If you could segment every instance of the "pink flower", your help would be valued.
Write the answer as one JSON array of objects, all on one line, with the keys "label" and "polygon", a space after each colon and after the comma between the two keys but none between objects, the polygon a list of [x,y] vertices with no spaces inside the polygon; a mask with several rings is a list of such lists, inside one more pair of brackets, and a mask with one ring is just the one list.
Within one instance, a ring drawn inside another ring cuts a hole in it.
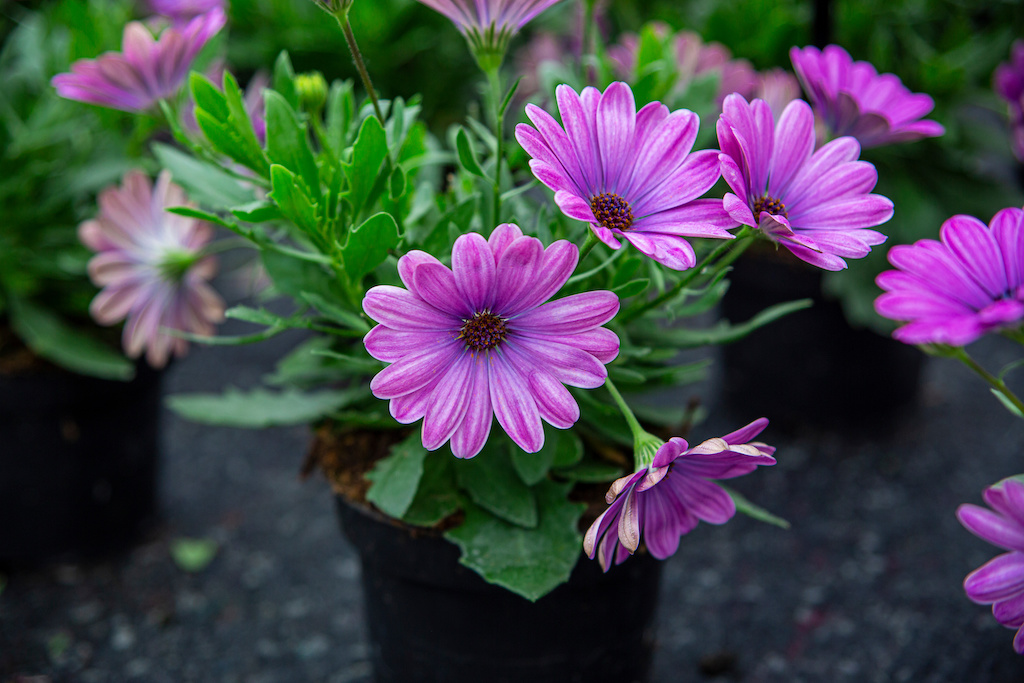
[{"label": "pink flower", "polygon": [[940,234],[941,242],[928,239],[919,241],[913,245],[898,245],[889,250],[888,259],[898,269],[881,273],[876,279],[877,285],[887,291],[876,299],[875,308],[882,316],[907,323],[893,333],[894,338],[909,344],[945,344],[962,347],[989,332],[1003,328],[1019,327],[1024,320],[1024,209],[1008,208],[996,213],[988,227],[978,219],[965,215],[954,216],[943,223]]},{"label": "pink flower", "polygon": [[223,9],[217,8],[207,13],[196,17],[183,26],[166,28],[157,41],[141,22],[130,22],[125,26],[122,44],[122,53],[108,52],[92,60],[79,60],[71,65],[71,73],[56,74],[51,82],[62,97],[130,112],[140,112],[148,110],[160,100],[170,98],[177,94],[189,72],[192,62],[209,39],[225,25],[226,19]]},{"label": "pink flower", "polygon": [[800,97],[800,86],[798,80],[790,73],[780,68],[774,68],[758,73],[753,97],[767,102],[776,120],[780,118],[787,105]]},{"label": "pink flower", "polygon": [[602,93],[590,86],[579,95],[567,85],[557,87],[556,96],[564,128],[541,108],[528,104],[525,111],[535,127],[520,123],[516,129],[516,138],[531,157],[530,167],[537,178],[555,192],[555,202],[566,216],[589,223],[596,236],[613,249],[621,248],[620,237],[625,239],[641,252],[673,270],[686,270],[697,263],[694,250],[684,237],[733,238],[726,228],[735,225],[718,199],[698,199],[720,178],[716,151],[690,152],[699,128],[699,116],[685,109],[671,113],[661,102],[650,103],[637,112],[633,94],[627,83],[615,82]]},{"label": "pink flower", "polygon": [[187,205],[182,189],[170,181],[170,173],[165,170],[160,175],[154,188],[146,175],[138,171],[128,172],[120,186],[105,189],[99,196],[100,214],[96,219],[84,222],[79,228],[80,241],[98,253],[90,260],[88,267],[91,280],[102,289],[92,302],[90,312],[99,324],[111,325],[125,319],[123,346],[129,357],[138,357],[145,348],[147,361],[154,367],[163,367],[171,355],[183,355],[188,343],[163,331],[169,329],[201,335],[212,335],[214,324],[223,320],[224,302],[208,284],[216,269],[215,258],[202,256],[202,249],[211,238],[209,224],[167,212],[165,208]]},{"label": "pink flower", "polygon": [[894,74],[879,74],[869,62],[854,61],[844,49],[836,45],[829,45],[822,51],[815,47],[791,48],[790,55],[794,68],[816,110],[834,136],[853,136],[866,148],[944,135],[944,127],[933,120],[922,120],[934,107],[934,100],[926,94],[911,93]]},{"label": "pink flower", "polygon": [[523,26],[543,11],[561,1],[559,0],[417,0],[450,19],[465,36],[477,54],[491,52],[503,55],[512,36],[516,35]]},{"label": "pink flower", "polygon": [[524,236],[516,225],[506,224],[496,227],[488,241],[476,232],[460,236],[454,243],[451,270],[423,251],[411,251],[398,261],[399,274],[407,289],[384,285],[370,288],[363,301],[364,312],[379,323],[363,339],[370,356],[392,364],[376,375],[369,386],[376,397],[390,401],[391,415],[404,425],[423,418],[422,439],[424,447],[434,451],[450,439],[452,451],[457,458],[474,457],[486,443],[494,416],[517,445],[531,453],[544,446],[542,420],[559,429],[569,429],[580,417],[579,407],[564,385],[592,388],[602,385],[607,375],[604,365],[618,356],[618,336],[601,326],[618,312],[618,298],[608,290],[576,294],[546,303],[570,277],[578,261],[578,248],[563,239],[545,249],[537,238]]},{"label": "pink flower", "polygon": [[885,242],[886,236],[869,228],[891,219],[894,205],[885,197],[869,193],[878,180],[874,165],[858,160],[860,145],[851,137],[838,138],[815,151],[814,117],[808,104],[798,99],[787,105],[777,124],[767,103],[759,99],[749,104],[739,93],[727,97],[717,126],[722,174],[733,191],[724,196],[724,207],[737,223],[757,228],[804,261],[827,270],[840,270],[848,266],[843,258],[862,258],[870,252],[870,247]]},{"label": "pink flower", "polygon": [[964,581],[964,589],[969,599],[980,604],[992,604],[993,615],[1000,624],[1018,631],[1012,644],[1018,654],[1024,654],[1024,483],[1017,479],[1006,479],[986,489],[983,495],[985,501],[992,509],[969,504],[961,505],[957,511],[958,520],[973,534],[994,545],[1010,551],[994,558],[967,576]]},{"label": "pink flower", "polygon": [[198,16],[216,9],[227,11],[227,0],[148,0],[148,4],[154,13],[170,18],[175,24],[184,24]]},{"label": "pink flower", "polygon": [[614,564],[619,564],[636,551],[643,539],[651,555],[659,559],[666,559],[677,551],[681,537],[695,528],[700,520],[713,524],[725,524],[736,512],[735,504],[727,492],[709,480],[734,478],[754,471],[758,466],[773,465],[775,448],[752,440],[767,426],[769,420],[762,418],[720,438],[712,438],[692,448],[682,438],[674,437],[660,447],[650,465],[614,482],[605,497],[610,506],[589,528],[584,539],[584,550],[592,560],[596,555],[605,572]]},{"label": "pink flower", "polygon": [[1011,130],[1012,147],[1015,155],[1020,161],[1024,163],[1024,40],[1019,40],[1014,43],[1009,61],[998,66],[994,73],[993,84],[995,91],[1007,102],[1009,111]]}]

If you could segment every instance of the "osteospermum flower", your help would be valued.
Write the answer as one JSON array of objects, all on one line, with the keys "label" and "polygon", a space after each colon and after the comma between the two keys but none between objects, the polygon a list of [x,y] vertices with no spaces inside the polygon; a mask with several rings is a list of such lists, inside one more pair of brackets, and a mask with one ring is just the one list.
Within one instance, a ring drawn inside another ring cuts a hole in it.
[{"label": "osteospermum flower", "polygon": [[390,400],[391,415],[402,424],[423,419],[422,438],[424,447],[434,451],[450,439],[452,453],[461,458],[473,457],[485,446],[494,416],[517,445],[529,452],[539,451],[544,441],[542,420],[564,430],[579,419],[579,407],[564,385],[592,388],[602,385],[607,375],[604,365],[617,357],[618,336],[601,326],[618,312],[618,298],[609,291],[584,292],[545,303],[570,277],[578,261],[578,248],[562,239],[544,249],[539,239],[524,236],[516,225],[498,225],[488,240],[475,232],[460,236],[454,243],[451,270],[427,253],[412,250],[398,261],[399,274],[407,289],[384,285],[370,288],[363,301],[364,312],[379,323],[363,339],[370,356],[392,364],[376,375],[369,386],[376,397]]},{"label": "osteospermum flower", "polygon": [[605,572],[614,564],[619,564],[636,551],[642,539],[651,555],[664,560],[676,552],[681,537],[694,529],[701,520],[713,524],[725,524],[736,512],[735,504],[729,494],[711,480],[734,478],[752,472],[759,466],[775,464],[774,447],[752,440],[768,425],[768,419],[762,418],[720,438],[712,438],[692,448],[681,437],[674,437],[660,447],[650,465],[614,482],[605,496],[609,506],[587,531],[584,540],[584,550],[592,560],[596,555]]},{"label": "osteospermum flower", "polygon": [[993,80],[994,89],[1008,104],[1010,120],[1012,146],[1015,156],[1024,163],[1024,40],[1019,40],[1014,43],[1009,61],[998,66],[994,73]]},{"label": "osteospermum flower", "polygon": [[986,489],[983,496],[990,509],[970,504],[961,505],[957,511],[957,518],[970,532],[986,541],[1011,552],[997,556],[967,576],[964,581],[965,592],[972,601],[981,604],[991,604],[993,615],[1001,625],[1018,630],[1012,644],[1018,654],[1024,654],[1024,482],[1017,479],[1008,479]]},{"label": "osteospermum flower", "polygon": [[886,292],[876,299],[875,308],[883,316],[907,323],[894,332],[894,337],[908,344],[943,344],[962,346],[991,331],[1020,326],[1024,320],[1024,209],[1008,208],[996,213],[988,227],[972,216],[960,215],[948,219],[942,226],[939,241],[925,239],[911,245],[898,245],[889,250],[888,259],[898,270],[882,272],[875,280]]},{"label": "osteospermum flower", "polygon": [[167,212],[165,208],[188,205],[183,190],[171,181],[170,173],[164,170],[153,187],[146,175],[138,171],[129,172],[123,179],[122,186],[105,189],[99,196],[100,213],[97,219],[84,222],[79,228],[80,241],[98,253],[87,264],[91,280],[103,289],[92,301],[89,312],[99,324],[111,325],[126,319],[123,334],[123,346],[129,357],[138,357],[145,349],[147,362],[154,367],[163,367],[171,355],[182,355],[188,346],[186,340],[169,335],[165,330],[175,330],[206,336],[213,334],[215,324],[223,319],[224,303],[208,283],[216,271],[216,260],[200,253],[210,239],[212,231],[207,223]]},{"label": "osteospermum flower", "polygon": [[166,28],[156,40],[146,26],[139,22],[130,22],[125,26],[121,53],[109,52],[90,60],[78,60],[71,65],[71,72],[56,75],[51,82],[62,97],[130,112],[140,112],[150,109],[160,100],[170,98],[177,94],[189,72],[192,62],[208,40],[224,26],[226,18],[222,9],[216,8],[211,11],[196,17],[183,26]]},{"label": "osteospermum flower", "polygon": [[528,104],[525,111],[536,128],[521,123],[516,129],[516,139],[531,156],[530,167],[537,178],[555,192],[554,200],[566,216],[589,223],[596,236],[613,249],[620,249],[622,238],[650,257],[672,269],[683,270],[695,266],[695,252],[685,237],[733,238],[726,228],[734,225],[718,199],[697,199],[713,186],[720,175],[715,151],[690,152],[700,126],[697,115],[685,109],[671,113],[662,103],[650,103],[637,112],[632,91],[626,83],[615,82],[602,93],[590,86],[579,95],[566,84],[556,88],[556,97],[564,128],[541,108]]},{"label": "osteospermum flower", "polygon": [[801,49],[794,47],[790,52],[792,64],[811,101],[833,136],[853,136],[866,148],[943,135],[944,127],[935,121],[923,119],[934,107],[934,100],[926,94],[911,93],[893,73],[878,74],[873,65],[863,61],[854,61],[846,50],[836,45],[828,45],[822,50],[812,46]]},{"label": "osteospermum flower", "polygon": [[894,205],[885,197],[869,193],[877,181],[877,170],[870,163],[858,161],[860,146],[853,137],[838,138],[815,151],[814,116],[806,102],[797,99],[787,105],[776,125],[769,105],[761,99],[749,103],[739,94],[727,96],[717,127],[722,174],[733,191],[724,196],[724,206],[735,222],[757,228],[804,261],[827,270],[840,270],[847,267],[844,258],[861,258],[868,254],[871,247],[885,241],[886,236],[869,228],[891,219]]},{"label": "osteospermum flower", "polygon": [[155,13],[171,19],[176,24],[186,23],[196,17],[207,13],[215,9],[226,10],[227,0],[148,0],[148,4]]},{"label": "osteospermum flower", "polygon": [[496,58],[498,65],[505,53],[510,39],[526,24],[540,13],[559,2],[561,0],[417,0],[450,19],[465,36],[478,59],[491,57]]}]

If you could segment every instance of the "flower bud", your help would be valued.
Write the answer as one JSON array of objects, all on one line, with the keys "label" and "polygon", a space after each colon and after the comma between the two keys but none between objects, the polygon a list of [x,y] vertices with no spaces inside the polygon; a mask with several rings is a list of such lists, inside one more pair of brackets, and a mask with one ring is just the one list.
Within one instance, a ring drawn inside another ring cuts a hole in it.
[{"label": "flower bud", "polygon": [[323,75],[317,71],[301,73],[296,76],[294,83],[301,107],[308,112],[319,112],[325,103],[328,95],[328,85]]}]

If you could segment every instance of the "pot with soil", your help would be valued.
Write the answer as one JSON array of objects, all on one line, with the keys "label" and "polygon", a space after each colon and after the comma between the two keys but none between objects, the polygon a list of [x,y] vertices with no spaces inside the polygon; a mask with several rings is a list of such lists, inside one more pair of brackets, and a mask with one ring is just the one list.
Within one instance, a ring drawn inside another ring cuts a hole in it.
[{"label": "pot with soil", "polygon": [[57,368],[25,352],[5,355],[0,370],[0,520],[0,564],[22,565],[70,557],[93,557],[123,549],[138,538],[155,517],[161,373],[139,363],[133,380],[125,382],[83,376]]}]

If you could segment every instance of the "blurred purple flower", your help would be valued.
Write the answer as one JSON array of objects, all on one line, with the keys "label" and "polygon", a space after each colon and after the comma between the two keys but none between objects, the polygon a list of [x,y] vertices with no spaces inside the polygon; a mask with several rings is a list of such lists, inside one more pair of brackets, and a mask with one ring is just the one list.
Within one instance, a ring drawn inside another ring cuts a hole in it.
[{"label": "blurred purple flower", "polygon": [[154,13],[169,18],[175,25],[184,24],[199,16],[216,9],[226,12],[228,4],[227,0],[148,0],[147,4]]},{"label": "blurred purple flower", "polygon": [[964,589],[969,599],[980,604],[992,604],[993,615],[1000,624],[1018,631],[1012,643],[1017,654],[1024,654],[1024,482],[1011,478],[998,483],[985,490],[983,498],[992,509],[964,503],[957,509],[957,516],[962,525],[975,535],[992,544],[1010,551],[994,558],[967,576],[964,581]]},{"label": "blurred purple flower", "polygon": [[854,61],[844,49],[836,45],[829,45],[822,51],[815,47],[792,48],[790,52],[792,64],[812,103],[834,137],[853,136],[866,148],[938,136],[945,132],[943,126],[933,120],[922,120],[934,107],[934,100],[926,94],[911,93],[894,74],[878,74],[873,65],[863,61]]},{"label": "blurred purple flower", "polygon": [[487,241],[478,232],[461,235],[454,243],[451,270],[427,253],[414,250],[399,259],[398,272],[406,288],[378,285],[368,291],[362,303],[367,316],[379,322],[363,339],[370,356],[391,364],[375,376],[369,385],[375,396],[390,401],[390,413],[403,425],[423,418],[422,441],[427,450],[435,450],[449,440],[455,457],[473,458],[486,444],[493,415],[517,445],[529,452],[538,452],[545,442],[542,421],[566,430],[579,419],[580,409],[564,384],[591,389],[602,385],[607,375],[604,365],[618,356],[618,336],[603,327],[619,310],[618,297],[609,291],[584,292],[545,303],[570,277],[578,261],[578,248],[563,239],[545,249],[537,238],[525,236],[515,224],[498,225]]},{"label": "blurred purple flower", "polygon": [[713,524],[725,524],[736,512],[735,504],[727,492],[710,480],[735,478],[752,472],[759,466],[774,465],[774,447],[752,440],[768,425],[768,419],[761,418],[738,430],[719,438],[712,438],[692,448],[682,438],[674,437],[660,447],[650,465],[614,482],[605,496],[609,506],[587,531],[584,540],[584,550],[592,560],[597,557],[605,572],[614,564],[619,564],[636,551],[642,539],[653,557],[664,559],[676,553],[681,537],[695,528],[700,520]]},{"label": "blurred purple flower", "polygon": [[129,357],[138,357],[145,348],[147,360],[152,367],[163,367],[171,355],[183,355],[188,343],[163,331],[168,329],[209,336],[214,332],[214,323],[223,320],[224,302],[208,284],[216,270],[215,258],[200,255],[211,236],[210,226],[202,221],[166,212],[165,208],[188,205],[183,190],[170,180],[170,173],[165,170],[160,175],[154,188],[146,175],[136,170],[126,174],[120,187],[109,187],[99,195],[100,214],[96,219],[82,223],[79,229],[80,240],[97,253],[87,264],[91,280],[102,289],[92,302],[90,312],[99,324],[111,325],[127,318],[123,332],[123,346]]},{"label": "blurred purple flower", "polygon": [[801,96],[799,82],[794,75],[780,68],[774,68],[757,73],[756,84],[753,97],[767,102],[775,119],[779,119],[788,104]]},{"label": "blurred purple flower", "polygon": [[226,19],[223,10],[218,8],[195,18],[182,27],[170,27],[163,31],[157,41],[143,23],[130,22],[125,26],[122,44],[122,53],[108,52],[92,60],[78,60],[71,65],[71,73],[57,74],[51,81],[59,95],[66,98],[130,112],[143,112],[154,106],[158,100],[170,98],[178,92],[187,76],[193,61],[208,40],[224,26]]},{"label": "blurred purple flower", "polygon": [[941,225],[940,242],[928,239],[919,241],[913,245],[898,245],[889,250],[888,259],[898,269],[881,273],[876,279],[877,285],[887,291],[876,299],[875,308],[883,316],[908,323],[892,333],[896,339],[909,344],[946,344],[956,346],[966,345],[988,332],[1008,327],[1019,327],[1024,319],[1024,209],[1008,208],[996,213],[988,227],[973,216],[956,215]]},{"label": "blurred purple flower", "polygon": [[994,72],[993,85],[997,94],[1008,102],[1011,130],[1012,150],[1019,161],[1024,162],[1024,40],[1019,40],[1014,43],[1009,62],[1001,63]]},{"label": "blurred purple flower", "polygon": [[503,56],[510,38],[517,34],[531,19],[562,0],[417,0],[421,3],[449,18],[467,38],[476,53],[495,52]]},{"label": "blurred purple flower", "polygon": [[516,138],[531,157],[530,166],[537,178],[555,192],[554,200],[566,216],[589,223],[596,236],[614,250],[622,247],[617,238],[623,238],[646,255],[667,266],[680,271],[695,266],[695,253],[684,237],[733,238],[726,228],[734,225],[719,199],[697,199],[712,187],[720,176],[716,151],[700,151],[690,154],[699,128],[699,116],[685,109],[670,113],[666,106],[655,101],[637,112],[632,91],[624,82],[612,83],[603,94],[593,87],[585,88],[580,96],[566,84],[556,88],[556,97],[564,128],[541,108],[528,104],[525,111],[536,128],[522,123],[516,127]]},{"label": "blurred purple flower", "polygon": [[851,136],[836,139],[815,152],[814,117],[806,101],[796,100],[787,105],[777,124],[767,103],[759,99],[750,104],[739,94],[727,96],[717,127],[722,174],[733,191],[724,196],[724,206],[736,222],[757,228],[804,261],[827,270],[840,270],[847,267],[844,258],[862,258],[870,252],[870,247],[885,242],[886,236],[869,228],[888,221],[893,216],[893,203],[885,197],[869,193],[878,180],[875,166],[858,159],[860,146]]}]

